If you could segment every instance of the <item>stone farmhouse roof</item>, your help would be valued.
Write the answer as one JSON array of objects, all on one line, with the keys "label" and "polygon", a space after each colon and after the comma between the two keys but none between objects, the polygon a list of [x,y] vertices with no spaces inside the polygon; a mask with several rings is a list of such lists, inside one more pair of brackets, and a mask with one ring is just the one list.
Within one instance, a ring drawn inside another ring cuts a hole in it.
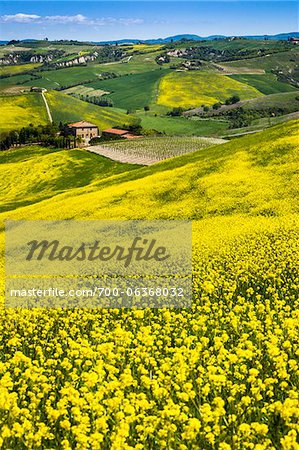
[{"label": "stone farmhouse roof", "polygon": [[68,125],[69,127],[74,128],[99,128],[96,125],[89,122],[83,121],[78,121],[80,122],[73,123]]}]

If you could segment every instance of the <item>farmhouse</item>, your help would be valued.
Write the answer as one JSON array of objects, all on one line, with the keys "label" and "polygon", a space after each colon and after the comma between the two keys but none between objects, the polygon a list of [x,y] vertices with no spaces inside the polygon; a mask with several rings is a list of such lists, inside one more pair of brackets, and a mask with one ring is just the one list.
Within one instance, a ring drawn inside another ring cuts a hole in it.
[{"label": "farmhouse", "polygon": [[143,137],[143,136],[133,134],[127,130],[125,130],[114,128],[109,128],[111,129],[107,129],[102,132],[102,136],[109,139],[121,139],[119,138],[126,139],[133,139]]},{"label": "farmhouse", "polygon": [[32,86],[30,89],[30,92],[47,92],[47,89],[46,89],[42,87],[36,87]]},{"label": "farmhouse", "polygon": [[299,45],[299,38],[295,37],[291,37],[290,39],[289,37],[289,40],[292,44],[297,45]]},{"label": "farmhouse", "polygon": [[90,140],[91,139],[98,136],[99,135],[99,131],[97,126],[96,125],[89,122],[84,121],[80,121],[80,122],[73,123],[68,125],[68,127],[71,131],[72,134],[77,138],[81,138],[83,144],[88,144]]}]

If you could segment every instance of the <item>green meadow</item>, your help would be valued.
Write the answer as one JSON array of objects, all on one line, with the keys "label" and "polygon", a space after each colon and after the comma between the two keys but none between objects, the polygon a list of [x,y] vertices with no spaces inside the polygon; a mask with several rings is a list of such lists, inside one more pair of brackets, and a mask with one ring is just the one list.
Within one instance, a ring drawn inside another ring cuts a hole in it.
[{"label": "green meadow", "polygon": [[282,82],[278,81],[276,75],[272,74],[257,75],[253,74],[236,74],[229,76],[233,79],[254,87],[259,91],[266,95],[268,95],[283,92],[288,92],[297,91],[299,95],[299,90],[293,86],[289,84]]},{"label": "green meadow", "polygon": [[[11,172],[2,177],[2,183],[9,179],[14,186],[15,194],[7,186],[8,203],[7,208],[17,208],[10,212],[10,219],[66,219],[70,218],[117,219],[193,219],[229,217],[239,214],[249,218],[267,216],[271,217],[298,212],[298,203],[293,201],[298,194],[298,171],[295,163],[298,159],[298,120],[281,124],[254,135],[250,135],[186,155],[171,159],[148,167],[131,170],[131,166],[125,164],[123,174],[118,162],[109,173],[109,162],[99,156],[98,166],[91,168],[96,163],[98,156],[87,153],[83,150],[67,151],[28,150],[18,149],[12,152],[4,152],[7,159],[6,169]],[[28,178],[17,170],[22,161],[26,162]],[[86,181],[77,180],[81,172],[87,176]],[[37,183],[43,188],[43,193],[39,195]],[[37,207],[33,200],[36,195],[39,202]],[[41,201],[40,196],[51,197]],[[28,206],[22,206],[22,201],[28,202]],[[30,181],[32,176],[36,178],[35,182]],[[278,159],[282,164],[278,170]],[[35,163],[39,170],[34,172]]]},{"label": "green meadow", "polygon": [[154,101],[155,92],[160,79],[167,74],[170,70],[158,70],[123,76],[118,78],[88,83],[88,85],[96,89],[101,89],[110,92],[109,96],[113,101],[115,106],[120,108],[136,110],[145,108],[143,107],[149,105]]},{"label": "green meadow", "polygon": [[135,123],[136,119],[133,115],[127,115],[124,111],[113,108],[103,108],[80,100],[69,95],[54,91],[50,91],[45,94],[54,120],[56,122],[73,122],[83,120],[89,121],[96,124],[100,130],[118,125],[125,126]]},{"label": "green meadow", "polygon": [[138,113],[138,117],[141,117],[141,126],[147,130],[153,130],[171,136],[217,136],[222,134],[228,127],[228,122],[223,120],[209,119],[204,119],[192,118],[188,119],[184,117],[165,117],[157,115],[157,116],[147,113]]},{"label": "green meadow", "polygon": [[298,57],[298,50],[295,48],[287,51],[274,53],[267,56],[260,57],[256,58],[243,59],[221,63],[221,65],[228,68],[232,68],[245,67],[251,69],[262,69],[269,73],[274,69],[277,70],[294,70],[297,64],[296,61]]},{"label": "green meadow", "polygon": [[0,106],[1,110],[0,121],[0,127],[2,131],[6,131],[15,129],[19,129],[32,123],[35,125],[44,124],[48,123],[48,118],[44,102],[40,93],[28,93],[30,94],[5,96],[0,96]]},{"label": "green meadow", "polygon": [[19,74],[30,71],[34,70],[36,68],[41,66],[41,63],[27,63],[29,64],[12,65],[14,66],[8,65],[10,66],[0,66],[0,75],[3,76],[7,76]]},{"label": "green meadow", "polygon": [[109,178],[115,175],[140,167],[129,164],[122,164],[94,154],[85,151],[81,149],[60,150],[33,146],[27,146],[22,148],[13,149],[8,152],[0,152],[0,190],[1,194],[0,201],[1,205],[0,210],[1,212],[15,209],[33,204],[79,187],[91,185],[101,177],[101,179]]}]

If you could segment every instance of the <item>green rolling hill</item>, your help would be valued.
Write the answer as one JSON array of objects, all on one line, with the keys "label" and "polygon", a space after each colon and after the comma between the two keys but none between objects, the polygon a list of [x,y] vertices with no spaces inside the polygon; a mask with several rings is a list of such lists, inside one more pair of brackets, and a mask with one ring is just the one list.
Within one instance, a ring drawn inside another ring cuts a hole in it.
[{"label": "green rolling hill", "polygon": [[[62,184],[61,174],[57,179],[58,187],[50,186],[56,183],[52,171],[48,173],[49,180],[47,185],[46,174],[37,175],[36,183],[40,177],[44,184],[43,193],[45,197],[51,195],[50,199],[39,202],[38,209],[35,204],[17,209],[10,214],[11,218],[88,218],[101,219],[105,218],[124,219],[190,218],[195,219],[242,214],[246,216],[278,216],[290,213],[298,212],[298,204],[295,200],[298,193],[298,176],[295,162],[299,155],[297,133],[298,121],[292,121],[269,129],[256,135],[248,136],[223,144],[200,150],[192,154],[176,158],[145,168],[130,170],[130,166],[126,167],[125,173],[104,175],[102,170],[91,171],[92,175],[83,186],[66,181]],[[44,162],[45,171],[50,162],[62,174],[65,170],[72,181],[76,178],[76,171],[84,173],[90,172],[90,168],[84,168],[84,164],[91,166],[98,156],[87,154],[83,157],[83,151],[74,151],[67,157],[68,151],[49,153],[45,152],[36,156],[39,166]],[[16,164],[12,162],[6,167],[14,173],[16,199],[20,192],[18,185],[18,172]],[[71,187],[66,193],[57,193],[69,183]],[[21,187],[24,182],[24,174],[19,173],[22,180]],[[80,166],[75,160],[80,155]],[[22,150],[15,150],[17,156]],[[33,155],[31,166],[35,164]],[[277,161],[281,162],[277,171]],[[10,208],[14,207],[11,199]],[[55,190],[58,195],[53,196]]]},{"label": "green rolling hill", "polygon": [[54,120],[56,122],[73,122],[81,120],[89,121],[96,124],[100,130],[114,126],[124,126],[132,124],[136,122],[136,118],[132,115],[128,115],[123,111],[113,108],[103,108],[80,100],[63,93],[55,91],[50,91],[45,94]]}]

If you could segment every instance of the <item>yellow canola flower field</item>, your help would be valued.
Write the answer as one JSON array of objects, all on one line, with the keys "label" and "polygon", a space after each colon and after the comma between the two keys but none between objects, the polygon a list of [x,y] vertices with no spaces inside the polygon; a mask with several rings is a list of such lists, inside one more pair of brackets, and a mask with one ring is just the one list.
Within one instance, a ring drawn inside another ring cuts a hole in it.
[{"label": "yellow canola flower field", "polygon": [[[271,156],[277,173],[287,175],[289,185],[275,177],[275,187],[296,200],[296,185],[290,186],[297,169],[298,146],[294,137],[294,123],[278,127],[259,136],[240,140],[237,148],[251,148],[254,164],[262,163],[266,194],[271,207],[267,216],[264,198],[257,215],[258,204],[242,203],[242,198],[254,194],[242,192],[238,212],[220,209],[212,212],[208,204],[202,219],[193,202],[193,303],[190,309],[78,310],[18,310],[2,309],[0,315],[1,356],[0,371],[0,446],[5,449],[148,450],[231,450],[297,450],[299,431],[299,350],[298,346],[299,330],[299,217],[295,201],[290,207],[278,202],[267,184],[272,178],[270,167]],[[77,187],[71,192],[77,199],[77,211],[70,210],[63,194],[51,187],[51,198],[1,214],[1,218],[33,217],[33,206],[36,218],[66,218],[71,214],[77,218],[109,218],[109,210],[105,190],[109,189],[109,178],[96,186],[94,178],[87,188]],[[147,210],[149,217],[166,218],[168,213],[159,202],[162,186],[156,185],[156,198],[146,190],[152,177],[161,176],[156,166],[111,176],[111,190],[117,183],[125,204],[125,194],[133,183],[144,183],[141,218]],[[162,163],[165,184],[170,173],[172,181],[181,176],[185,161],[189,161],[185,174],[190,176],[194,183],[189,200],[196,191],[193,168],[204,171],[210,184],[212,172],[200,161],[200,154],[181,159]],[[213,162],[216,180],[225,183],[229,175],[230,163],[224,164],[225,155],[232,155],[236,142],[221,145],[221,158],[218,165]],[[174,217],[191,218],[190,209],[173,210]],[[267,152],[267,141],[271,137],[276,153]],[[137,205],[132,203],[131,216],[137,218]],[[119,217],[130,214],[119,204]],[[277,156],[279,148],[281,158],[278,166]],[[95,191],[98,196],[98,205],[94,201]],[[243,185],[240,179],[231,182]],[[31,187],[23,184],[24,192]],[[89,204],[88,195],[94,200]]]},{"label": "yellow canola flower field", "polygon": [[176,71],[166,75],[161,80],[159,86],[157,102],[158,104],[170,107],[181,107],[186,108],[199,107],[203,104],[209,106],[220,101],[223,102],[233,95],[239,95],[241,100],[247,100],[264,95],[256,89],[241,82],[234,80],[229,77],[224,75],[207,73],[199,71],[195,72]]}]

